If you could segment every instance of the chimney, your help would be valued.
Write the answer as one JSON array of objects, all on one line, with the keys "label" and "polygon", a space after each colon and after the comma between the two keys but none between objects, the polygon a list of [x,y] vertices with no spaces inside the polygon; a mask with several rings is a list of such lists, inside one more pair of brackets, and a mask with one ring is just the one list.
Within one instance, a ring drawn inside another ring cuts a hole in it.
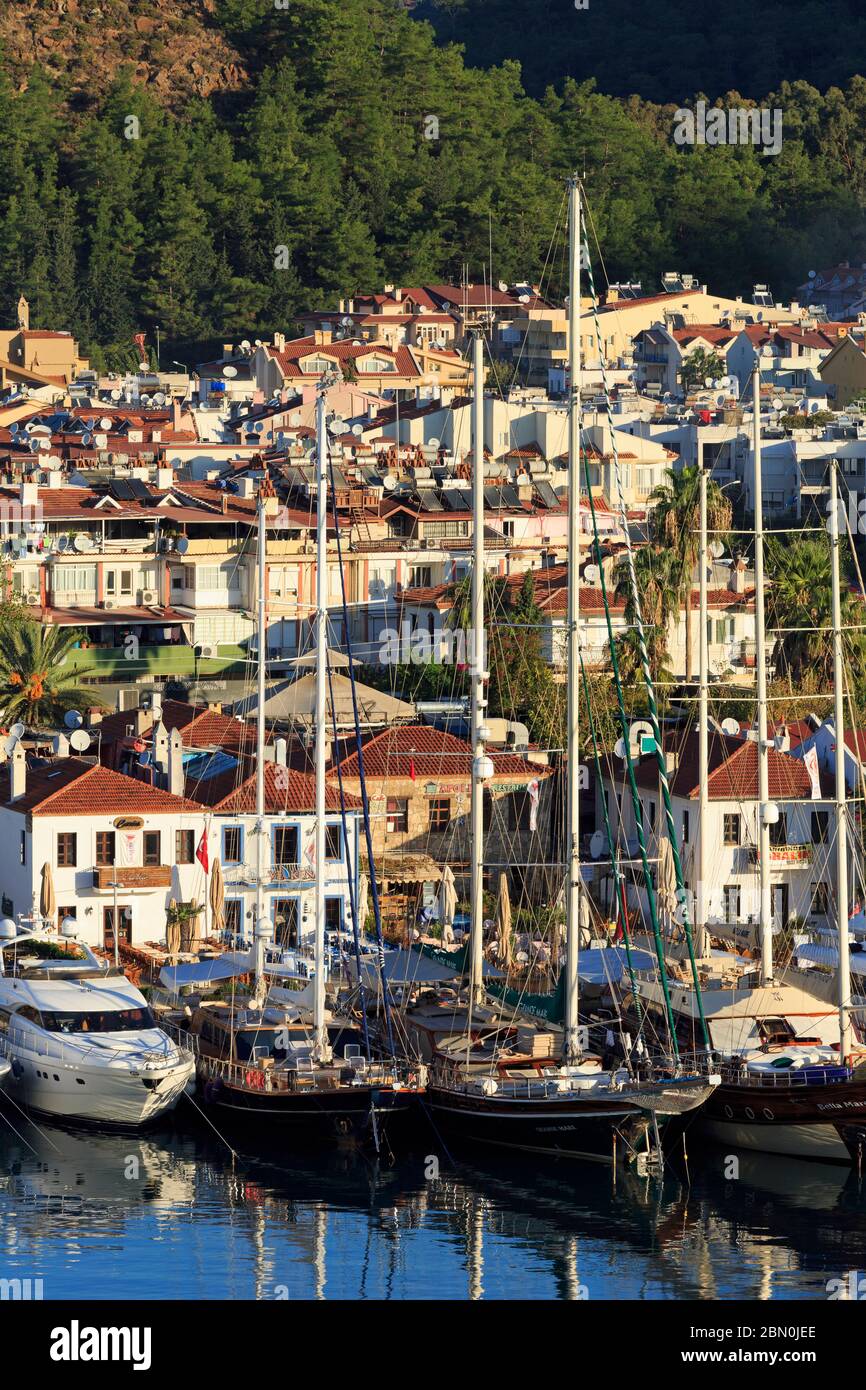
[{"label": "chimney", "polygon": [[172,410],[172,430],[177,431],[181,429],[181,418],[182,412],[180,399],[173,397],[171,402]]},{"label": "chimney", "polygon": [[55,757],[60,758],[67,758],[69,755],[70,746],[68,737],[62,733],[58,733],[54,738],[53,742]]},{"label": "chimney", "polygon": [[745,588],[746,562],[742,555],[736,557],[732,563],[730,571],[729,583],[728,587],[733,593],[741,594],[745,592]]},{"label": "chimney", "polygon": [[34,506],[38,505],[38,485],[35,483],[22,481],[20,488],[20,492],[19,501],[22,506]]},{"label": "chimney", "polygon": [[230,360],[233,354],[233,343],[224,343],[222,347],[222,359],[224,363]]},{"label": "chimney", "polygon": [[10,761],[10,802],[22,797],[26,790],[26,761],[24,749],[21,743],[17,743],[13,751]]},{"label": "chimney", "polygon": [[287,766],[287,740],[284,738],[278,738],[275,742],[275,761],[278,765]]},{"label": "chimney", "polygon": [[330,345],[332,341],[332,333],[330,329],[319,328],[314,331],[314,341],[317,346],[323,346]]},{"label": "chimney", "polygon": [[275,332],[273,335],[273,346],[276,351],[280,352],[284,351],[286,342],[285,335],[280,332]]},{"label": "chimney", "polygon": [[63,484],[63,473],[58,469],[51,469],[46,473],[47,484],[50,490],[55,490],[60,489]]},{"label": "chimney", "polygon": [[183,746],[180,733],[177,729],[173,729],[170,736],[169,742],[168,789],[171,794],[178,796],[184,796]]},{"label": "chimney", "polygon": [[172,468],[168,467],[159,467],[156,471],[156,485],[159,490],[168,490],[172,487],[174,480],[174,473]]},{"label": "chimney", "polygon": [[169,737],[164,725],[161,720],[154,724],[152,735],[153,755],[153,764],[162,773],[163,779],[167,779],[169,767]]},{"label": "chimney", "polygon": [[141,736],[148,730],[153,722],[152,716],[149,710],[139,707],[134,711],[134,727],[136,736]]}]

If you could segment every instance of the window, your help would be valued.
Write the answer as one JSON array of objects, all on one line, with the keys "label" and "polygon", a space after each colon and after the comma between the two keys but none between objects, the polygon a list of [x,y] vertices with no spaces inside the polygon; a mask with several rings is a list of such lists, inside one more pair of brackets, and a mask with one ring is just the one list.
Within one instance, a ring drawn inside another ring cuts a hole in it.
[{"label": "window", "polygon": [[650,800],[648,804],[649,820],[650,828],[654,830],[656,823],[656,803],[654,800]]},{"label": "window", "polygon": [[689,843],[690,837],[690,816],[689,811],[685,810],[683,812],[682,825],[682,840],[684,844]]},{"label": "window", "polygon": [[325,829],[325,858],[329,861],[341,861],[343,857],[342,836],[342,827],[338,825],[327,825]]},{"label": "window", "polygon": [[180,864],[192,864],[194,860],[194,831],[185,829],[175,831],[175,863]]},{"label": "window", "polygon": [[273,845],[274,863],[280,865],[296,865],[299,861],[299,839],[297,826],[276,826],[273,833]]},{"label": "window", "polygon": [[60,832],[57,836],[57,867],[74,867],[77,863],[77,835],[73,832]]},{"label": "window", "polygon": [[4,917],[14,917],[14,902],[4,894],[0,900],[0,911]]},{"label": "window", "polygon": [[723,844],[726,846],[738,846],[741,842],[741,816],[737,813],[725,813],[723,820]]},{"label": "window", "polygon": [[243,922],[243,899],[226,899],[224,905],[224,918],[226,930],[235,936],[241,935]]},{"label": "window", "polygon": [[239,864],[242,860],[242,850],[243,834],[241,826],[228,826],[223,828],[223,863],[228,864]]},{"label": "window", "polygon": [[52,568],[52,588],[56,594],[82,593],[96,590],[96,565],[57,564]]},{"label": "window", "polygon": [[143,835],[143,865],[148,866],[159,866],[161,862],[161,833],[157,831],[145,831]]},{"label": "window", "polygon": [[111,831],[96,832],[96,847],[95,862],[97,866],[109,866],[115,864],[115,832]]},{"label": "window", "polygon": [[386,828],[388,833],[408,832],[408,798],[394,798],[388,797],[386,805]]},{"label": "window", "polygon": [[811,884],[811,900],[810,915],[815,916],[827,916],[829,912],[829,901],[828,884],[821,882]]},{"label": "window", "polygon": [[725,885],[723,891],[724,899],[725,921],[730,922],[734,922],[739,921],[740,911],[740,887],[737,885]]},{"label": "window", "polygon": [[725,645],[733,640],[734,636],[734,618],[724,618],[715,620],[715,645]]},{"label": "window", "polygon": [[447,829],[451,819],[451,803],[450,798],[431,798],[429,805],[429,829],[440,831]]},{"label": "window", "polygon": [[120,594],[123,596],[130,596],[132,593],[132,569],[122,569],[120,572]]},{"label": "window", "polygon": [[200,566],[195,569],[195,586],[197,590],[210,590],[228,588],[226,577],[219,566]]},{"label": "window", "polygon": [[825,810],[811,812],[811,839],[813,843],[826,843],[828,836],[829,812]]},{"label": "window", "polygon": [[[118,940],[127,944],[131,944],[132,936],[132,911],[130,907],[117,905]],[[114,908],[106,906],[103,911],[103,948],[113,952],[115,939],[114,934]]]},{"label": "window", "polygon": [[342,928],[342,898],[325,898],[325,927],[327,931],[332,931],[339,932]]},{"label": "window", "polygon": [[771,846],[783,846],[788,843],[787,836],[787,830],[786,815],[781,812],[778,821],[769,825],[769,837]]},{"label": "window", "polygon": [[510,519],[505,519],[503,522],[503,537],[510,539],[514,539],[516,532],[516,524],[514,520]]},{"label": "window", "polygon": [[25,829],[20,832],[19,857],[19,861],[21,865],[26,865],[27,859],[27,833]]},{"label": "window", "polygon": [[841,460],[842,470],[842,474],[856,474],[858,470],[860,460],[855,456],[843,456]]}]

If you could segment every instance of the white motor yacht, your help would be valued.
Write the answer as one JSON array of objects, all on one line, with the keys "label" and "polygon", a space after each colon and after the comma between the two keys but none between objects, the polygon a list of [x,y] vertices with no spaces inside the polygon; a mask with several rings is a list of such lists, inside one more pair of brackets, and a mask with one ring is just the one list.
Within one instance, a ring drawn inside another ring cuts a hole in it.
[{"label": "white motor yacht", "polygon": [[10,919],[0,922],[0,1087],[5,1062],[12,1065],[4,1090],[21,1105],[46,1115],[76,1122],[133,1128],[148,1124],[173,1107],[185,1090],[194,1086],[195,1066],[192,1056],[178,1047],[156,1023],[143,995],[118,969],[99,959],[83,942],[59,939],[57,932],[44,929],[20,931]]}]

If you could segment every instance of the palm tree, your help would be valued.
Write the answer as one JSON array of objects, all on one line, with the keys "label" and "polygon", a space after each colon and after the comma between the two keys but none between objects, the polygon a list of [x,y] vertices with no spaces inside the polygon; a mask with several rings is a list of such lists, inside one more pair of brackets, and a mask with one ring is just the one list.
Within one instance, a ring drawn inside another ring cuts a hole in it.
[{"label": "palm tree", "polygon": [[[655,487],[649,499],[652,510],[650,516],[651,535],[656,545],[669,549],[674,557],[679,606],[686,608],[685,658],[687,681],[692,676],[692,648],[691,595],[700,546],[700,469],[696,466],[687,465],[680,470],[666,469],[666,482]],[[707,528],[717,539],[731,528],[732,506],[716,482],[707,478]]]},{"label": "palm tree", "polygon": [[13,628],[0,628],[0,709],[6,722],[20,721],[28,726],[51,725],[59,722],[68,710],[102,703],[92,688],[80,683],[80,673],[66,661],[79,637],[75,632],[26,621]]},{"label": "palm tree", "polygon": [[[650,670],[654,681],[669,675],[665,667],[669,657],[666,643],[671,620],[679,617],[678,569],[676,558],[670,550],[647,545],[634,554],[634,565]],[[628,561],[624,557],[618,564],[614,577],[614,597],[625,604],[625,615],[630,630],[617,640],[617,653],[621,674],[627,683],[642,679],[638,635],[635,627],[636,607]]]},{"label": "palm tree", "polygon": [[[776,669],[796,684],[809,674],[825,684],[832,679],[833,654],[829,633],[832,627],[832,584],[830,539],[824,535],[784,541],[768,540],[766,547],[767,569],[772,582],[768,596],[768,628],[777,629],[774,651]],[[841,616],[843,630],[857,628],[863,621],[863,606],[842,579]],[[848,652],[862,672],[866,651],[866,639],[861,631],[847,630],[845,636]]]},{"label": "palm tree", "polygon": [[691,386],[696,385],[703,386],[707,377],[716,378],[721,377],[725,371],[724,361],[718,353],[714,352],[707,353],[705,349],[698,348],[683,358],[680,369],[680,378],[684,391],[688,392]]}]

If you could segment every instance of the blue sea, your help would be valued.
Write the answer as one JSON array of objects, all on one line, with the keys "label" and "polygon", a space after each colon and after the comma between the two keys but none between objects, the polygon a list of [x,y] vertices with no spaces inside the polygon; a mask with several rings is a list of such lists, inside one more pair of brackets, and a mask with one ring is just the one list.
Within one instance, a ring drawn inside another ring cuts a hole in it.
[{"label": "blue sea", "polygon": [[866,1268],[866,1182],[846,1168],[696,1148],[661,1180],[606,1166],[506,1157],[478,1150],[459,1155],[424,1151],[378,1161],[353,1148],[300,1152],[288,1140],[277,1143],[233,1136],[231,1145],[195,1115],[188,1129],[181,1115],[167,1129],[138,1137],[69,1132],[4,1109],[0,1119],[0,1279],[41,1279],[44,1299],[504,1300],[827,1299],[829,1282]]}]

